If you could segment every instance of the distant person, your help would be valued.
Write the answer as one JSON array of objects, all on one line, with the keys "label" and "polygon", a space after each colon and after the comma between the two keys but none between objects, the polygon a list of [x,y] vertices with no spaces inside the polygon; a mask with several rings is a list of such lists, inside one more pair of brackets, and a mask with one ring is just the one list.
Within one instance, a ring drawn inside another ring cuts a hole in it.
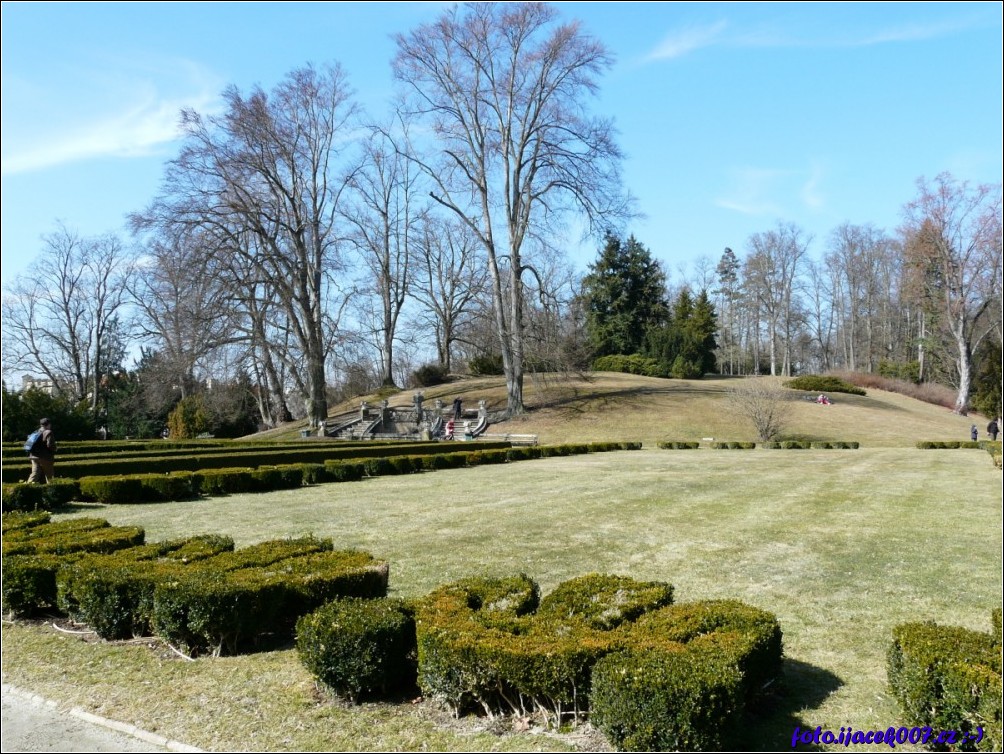
[{"label": "distant person", "polygon": [[54,479],[54,457],[58,446],[48,418],[41,418],[40,425],[37,438],[32,445],[29,453],[32,469],[28,482],[44,484]]},{"label": "distant person", "polygon": [[974,442],[978,441],[978,430],[975,424],[972,424],[970,433],[971,435],[971,440]]},{"label": "distant person", "polygon": [[460,397],[456,397],[453,401],[453,416],[454,420],[460,420],[462,413],[462,400]]},{"label": "distant person", "polygon": [[831,402],[825,394],[820,394],[816,400],[817,404],[824,405],[830,405]]},{"label": "distant person", "polygon": [[992,441],[996,441],[999,433],[1000,429],[999,419],[994,419],[987,425],[987,431]]},{"label": "distant person", "polygon": [[454,440],[455,423],[453,419],[451,419],[446,422],[445,429],[444,439],[449,440]]}]

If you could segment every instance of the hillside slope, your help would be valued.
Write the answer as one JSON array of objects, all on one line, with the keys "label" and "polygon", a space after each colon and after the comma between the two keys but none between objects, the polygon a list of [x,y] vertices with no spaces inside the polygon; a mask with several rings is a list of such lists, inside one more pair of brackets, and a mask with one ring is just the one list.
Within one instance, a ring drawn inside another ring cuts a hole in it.
[{"label": "hillside slope", "polygon": [[[528,377],[525,384],[526,416],[491,426],[489,433],[537,434],[541,443],[605,441],[641,441],[648,445],[667,440],[757,440],[753,427],[729,405],[726,390],[743,378],[721,378],[697,380],[671,380],[616,373],[602,372],[577,375],[547,374]],[[940,407],[890,392],[869,389],[867,396],[833,394],[834,405],[822,406],[803,400],[793,400],[785,437],[797,439],[856,441],[867,447],[913,446],[918,440],[969,440],[969,427],[975,423],[983,440],[987,420],[981,416],[962,417]],[[504,409],[507,391],[502,377],[461,378],[451,383],[424,389],[425,405],[430,408],[438,397],[448,407],[456,396],[462,397],[466,409],[474,409],[482,399],[492,412]],[[414,390],[403,390],[387,398],[392,406],[410,406]],[[296,436],[303,422],[263,433],[260,437]],[[361,398],[332,407],[331,415],[357,409]],[[371,404],[380,402],[379,396],[369,396]]]}]

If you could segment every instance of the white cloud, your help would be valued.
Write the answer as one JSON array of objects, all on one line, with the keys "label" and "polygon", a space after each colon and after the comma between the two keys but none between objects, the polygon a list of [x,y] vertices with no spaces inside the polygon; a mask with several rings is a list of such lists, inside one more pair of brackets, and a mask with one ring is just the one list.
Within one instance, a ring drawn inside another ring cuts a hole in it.
[{"label": "white cloud", "polygon": [[727,26],[726,21],[720,21],[714,24],[702,26],[692,26],[671,32],[647,57],[651,60],[660,60],[678,58],[697,50],[717,43]]},{"label": "white cloud", "polygon": [[748,167],[734,170],[730,182],[730,186],[725,195],[715,200],[717,206],[751,216],[770,215],[781,215],[781,208],[773,196],[778,190],[778,185],[789,175],[789,171]]},{"label": "white cloud", "polygon": [[648,61],[668,60],[682,57],[697,50],[714,46],[737,49],[770,48],[812,48],[827,49],[860,47],[893,43],[920,41],[947,36],[986,23],[979,16],[944,19],[928,23],[905,23],[898,26],[871,31],[867,30],[843,31],[836,22],[830,29],[823,24],[811,28],[771,24],[739,29],[724,20],[711,24],[687,26],[670,32],[647,57]]},{"label": "white cloud", "polygon": [[[42,170],[70,163],[104,157],[131,157],[148,155],[179,137],[179,111],[184,107],[191,107],[205,113],[216,109],[220,83],[195,64],[183,61],[141,79],[119,73],[93,77],[88,82],[94,90],[75,91],[67,94],[66,103],[75,97],[89,102],[76,110],[67,104],[61,108],[50,102],[41,107],[32,107],[31,96],[25,95],[26,102],[5,102],[9,120],[5,117],[3,152],[0,162],[0,174],[9,175]],[[36,100],[62,94],[47,92],[33,92]],[[179,89],[179,83],[186,92],[165,94],[163,88]],[[9,113],[28,113],[23,118]]]}]

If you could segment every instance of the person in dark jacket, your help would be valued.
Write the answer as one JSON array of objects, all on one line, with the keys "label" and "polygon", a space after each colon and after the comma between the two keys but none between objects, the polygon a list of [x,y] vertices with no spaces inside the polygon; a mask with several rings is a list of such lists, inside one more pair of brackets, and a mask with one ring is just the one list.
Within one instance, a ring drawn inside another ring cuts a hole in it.
[{"label": "person in dark jacket", "polygon": [[41,418],[40,424],[41,435],[34,445],[29,453],[32,469],[31,474],[28,481],[34,483],[47,483],[54,478],[54,458],[57,447],[56,440],[51,428],[51,424],[49,418]]},{"label": "person in dark jacket", "polygon": [[1000,429],[999,423],[997,419],[993,419],[987,426],[987,431],[990,436],[992,441],[996,441],[999,433]]},{"label": "person in dark jacket", "polygon": [[971,427],[971,440],[974,442],[978,441],[978,431],[977,427],[974,423]]}]

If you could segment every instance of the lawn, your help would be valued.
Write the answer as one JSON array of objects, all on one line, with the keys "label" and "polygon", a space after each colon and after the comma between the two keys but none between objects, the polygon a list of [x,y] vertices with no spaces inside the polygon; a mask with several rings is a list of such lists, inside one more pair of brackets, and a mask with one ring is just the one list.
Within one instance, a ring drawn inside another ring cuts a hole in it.
[{"label": "lawn", "polygon": [[[793,727],[868,730],[899,724],[899,712],[886,687],[885,654],[894,624],[921,619],[989,631],[991,607],[1002,605],[1002,478],[983,451],[881,447],[839,451],[666,451],[646,450],[595,454],[329,485],[260,495],[238,495],[195,502],[79,509],[71,515],[101,515],[114,524],[142,525],[149,541],[205,532],[229,533],[241,546],[272,537],[312,534],[333,538],[337,547],[360,547],[390,561],[392,594],[411,598],[464,575],[527,572],[547,591],[564,579],[594,570],[672,582],[679,601],[731,596],[777,614],[785,635],[786,679],[781,692],[749,727],[749,749],[790,749]],[[4,681],[206,749],[335,750],[415,749],[460,750],[595,748],[605,743],[595,735],[559,735],[481,719],[454,721],[425,702],[351,707],[331,703],[318,693],[292,651],[190,662],[142,645],[88,643],[43,627],[5,624],[3,638]]]}]

